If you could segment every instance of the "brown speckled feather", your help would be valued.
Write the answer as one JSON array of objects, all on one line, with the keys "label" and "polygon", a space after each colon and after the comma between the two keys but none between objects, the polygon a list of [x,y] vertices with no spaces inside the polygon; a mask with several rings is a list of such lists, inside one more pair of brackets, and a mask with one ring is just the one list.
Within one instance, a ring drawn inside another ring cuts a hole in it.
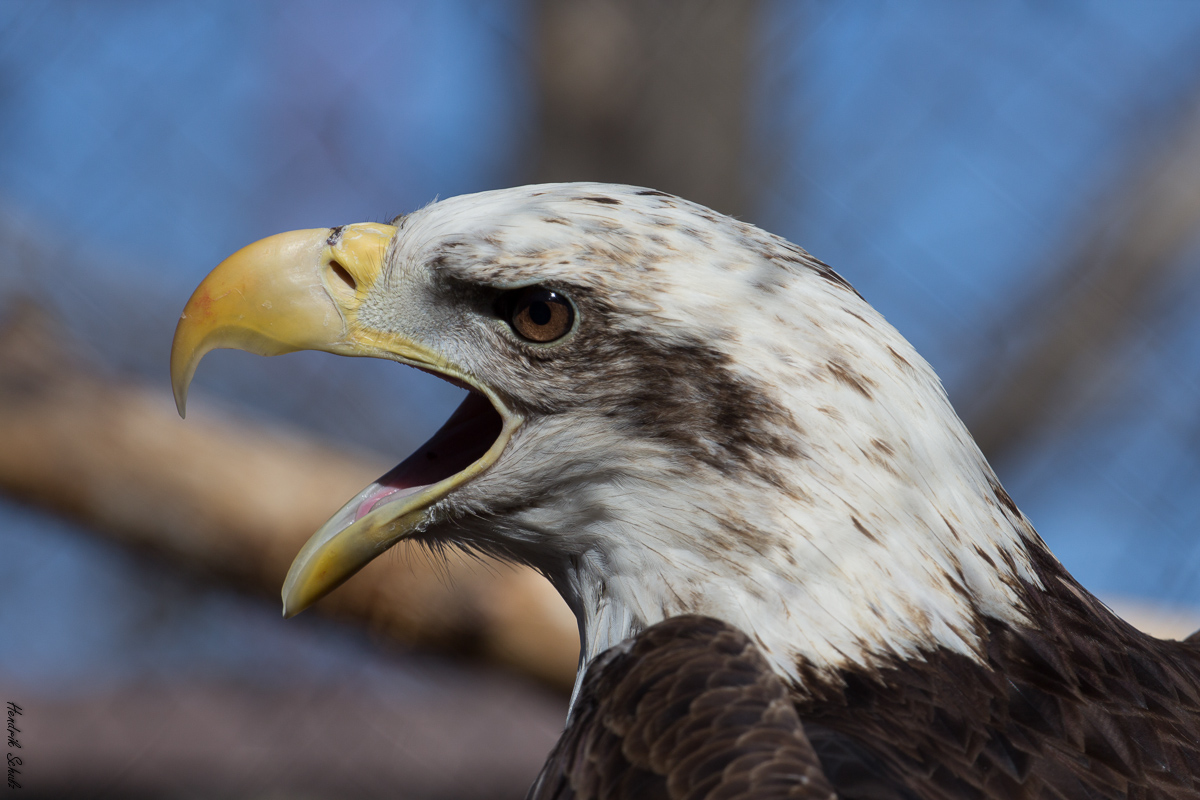
[{"label": "brown speckled feather", "polygon": [[707,799],[762,798],[826,799],[834,796],[800,724],[788,689],[745,635],[716,620],[684,615],[657,624],[624,645],[613,648],[589,667],[567,728],[529,794],[531,800],[555,798],[681,798]]}]

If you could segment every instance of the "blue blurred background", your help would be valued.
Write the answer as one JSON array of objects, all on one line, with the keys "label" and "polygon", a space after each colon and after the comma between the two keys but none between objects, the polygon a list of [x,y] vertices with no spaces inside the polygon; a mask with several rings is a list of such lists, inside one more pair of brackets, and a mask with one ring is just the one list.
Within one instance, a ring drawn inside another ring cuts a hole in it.
[{"label": "blue blurred background", "polygon": [[[414,2],[0,3],[0,232],[10,256],[0,258],[0,314],[30,300],[49,310],[106,374],[164,386],[172,327],[192,288],[222,257],[276,231],[391,218],[440,197],[530,182],[545,176],[546,108],[535,49],[550,2]],[[934,365],[970,425],[983,420],[1069,300],[1105,283],[1087,269],[1125,246],[1112,237],[1135,235],[1149,177],[1189,181],[1200,122],[1200,6],[1182,3],[764,3],[753,4],[746,58],[739,194],[724,209],[797,242],[844,274]],[[460,702],[447,730],[470,728],[483,708],[496,720],[530,708],[529,754],[493,757],[518,764],[504,780],[485,773],[470,788],[441,789],[428,779],[295,789],[281,770],[279,796],[519,796],[561,719],[561,700],[516,678],[378,643],[319,619],[278,620],[274,605],[176,572],[40,509],[0,496],[0,691],[75,698],[99,717],[119,712],[86,698],[136,696],[139,685],[202,681],[268,687],[299,680],[319,695],[351,677],[405,708]],[[1098,595],[1200,609],[1200,232],[1194,227],[1164,248],[1121,319],[1056,393],[1052,413],[989,450],[1011,494],[1066,566]],[[267,360],[225,352],[207,359],[193,388],[253,419],[280,419],[328,440],[398,458],[446,418],[458,390],[395,365],[302,354]],[[168,779],[129,783],[145,764],[90,764],[85,744],[56,749],[44,751],[76,771],[54,790],[72,796],[177,796]],[[204,783],[221,796],[268,796],[271,782],[246,776],[242,788]],[[488,740],[446,738],[476,770],[470,753],[514,732],[496,727]],[[219,765],[226,756],[182,753],[180,764]],[[655,34],[666,52],[688,33],[684,27]],[[52,785],[31,749],[30,784]],[[408,767],[433,764],[417,749]]]}]

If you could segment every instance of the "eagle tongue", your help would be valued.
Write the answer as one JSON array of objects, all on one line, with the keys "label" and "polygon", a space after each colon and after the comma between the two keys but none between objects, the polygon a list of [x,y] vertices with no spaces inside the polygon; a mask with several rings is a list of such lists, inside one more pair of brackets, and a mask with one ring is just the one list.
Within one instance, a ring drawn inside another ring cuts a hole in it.
[{"label": "eagle tongue", "polygon": [[458,473],[483,456],[501,433],[503,421],[486,397],[472,390],[435,435],[398,465],[379,479],[370,493],[363,497],[355,515],[355,520],[360,519],[380,504],[404,497]]}]

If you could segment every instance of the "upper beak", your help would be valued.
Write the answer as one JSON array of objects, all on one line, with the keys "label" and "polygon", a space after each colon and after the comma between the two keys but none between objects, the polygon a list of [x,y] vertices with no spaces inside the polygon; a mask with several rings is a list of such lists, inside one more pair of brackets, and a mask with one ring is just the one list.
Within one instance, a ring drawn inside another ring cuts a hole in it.
[{"label": "upper beak", "polygon": [[503,420],[502,431],[483,455],[457,473],[384,503],[362,505],[363,499],[379,492],[376,483],[340,511],[305,544],[288,573],[283,592],[285,615],[292,616],[329,592],[423,522],[425,509],[449,492],[493,464],[521,420],[488,388],[426,346],[402,336],[372,330],[359,322],[358,309],[380,276],[385,256],[396,229],[388,224],[362,223],[339,228],[302,230],[272,236],[245,247],[217,266],[192,294],[179,320],[172,347],[171,378],[178,411],[184,413],[188,388],[198,362],[207,352],[219,348],[235,348],[267,356],[307,349],[320,350],[342,355],[383,357],[445,375],[484,394]]},{"label": "upper beak", "polygon": [[389,225],[362,223],[341,228],[299,230],[272,236],[243,248],[217,266],[192,294],[179,320],[172,347],[171,378],[179,415],[184,416],[188,387],[200,358],[213,349],[235,348],[262,355],[276,355],[309,348],[347,355],[380,355],[357,324],[356,308],[379,276],[387,247],[396,229]]}]

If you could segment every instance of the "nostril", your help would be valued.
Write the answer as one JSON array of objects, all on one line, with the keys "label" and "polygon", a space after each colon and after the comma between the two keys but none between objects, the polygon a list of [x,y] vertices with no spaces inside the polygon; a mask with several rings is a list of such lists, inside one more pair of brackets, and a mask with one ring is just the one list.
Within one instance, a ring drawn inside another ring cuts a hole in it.
[{"label": "nostril", "polygon": [[336,260],[330,261],[330,268],[333,274],[339,279],[348,287],[350,291],[357,291],[357,283],[351,274]]}]

